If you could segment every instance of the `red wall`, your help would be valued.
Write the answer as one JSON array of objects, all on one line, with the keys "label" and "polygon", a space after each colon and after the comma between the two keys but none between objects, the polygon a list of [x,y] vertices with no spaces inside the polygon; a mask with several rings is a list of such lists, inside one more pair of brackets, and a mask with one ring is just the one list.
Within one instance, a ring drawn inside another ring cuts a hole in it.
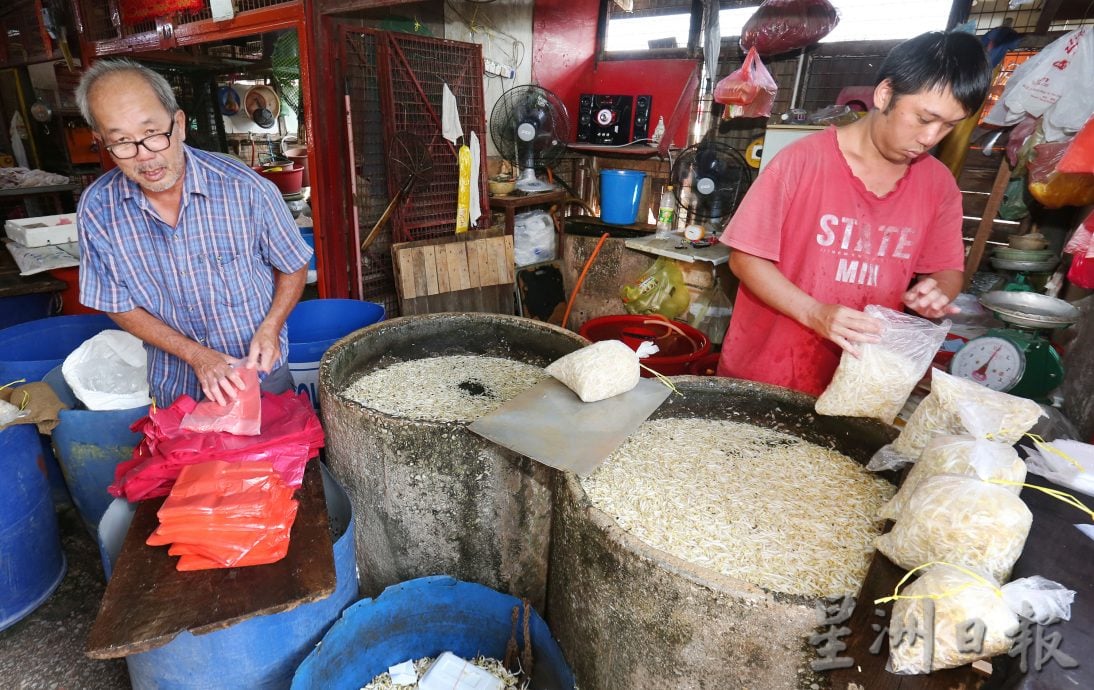
[{"label": "red wall", "polygon": [[[579,96],[583,93],[633,95],[652,94],[651,133],[660,115],[668,125],[676,104],[696,61],[688,59],[674,59],[606,61],[594,65],[600,0],[536,0],[533,20],[532,76],[539,85],[557,94],[564,101],[575,127]],[[684,117],[676,133],[666,133],[676,146],[686,146],[688,119]]]}]

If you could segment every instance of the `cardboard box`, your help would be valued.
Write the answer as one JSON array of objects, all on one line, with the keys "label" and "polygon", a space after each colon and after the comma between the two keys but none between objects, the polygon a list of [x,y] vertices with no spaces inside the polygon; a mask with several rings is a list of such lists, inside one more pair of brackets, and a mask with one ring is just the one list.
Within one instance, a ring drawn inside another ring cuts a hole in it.
[{"label": "cardboard box", "polygon": [[28,247],[38,247],[50,245],[63,244],[77,241],[76,213],[7,220],[4,226],[8,237],[18,243]]}]

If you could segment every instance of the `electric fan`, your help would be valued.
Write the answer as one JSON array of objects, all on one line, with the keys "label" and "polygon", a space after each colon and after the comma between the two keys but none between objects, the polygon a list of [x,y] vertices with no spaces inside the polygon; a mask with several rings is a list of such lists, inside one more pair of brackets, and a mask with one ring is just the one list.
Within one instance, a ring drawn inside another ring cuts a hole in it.
[{"label": "electric fan", "polygon": [[489,127],[493,141],[500,155],[520,168],[521,172],[515,188],[527,192],[539,192],[553,190],[554,186],[537,178],[535,169],[548,167],[558,159],[565,150],[569,132],[569,118],[565,106],[555,94],[536,85],[522,85],[509,90],[503,93],[492,110]]},{"label": "electric fan", "polygon": [[728,145],[714,141],[708,138],[681,151],[673,164],[670,177],[682,213],[688,213],[687,222],[703,221],[711,227],[716,229],[734,213],[744,196],[752,181],[751,169],[740,152]]}]

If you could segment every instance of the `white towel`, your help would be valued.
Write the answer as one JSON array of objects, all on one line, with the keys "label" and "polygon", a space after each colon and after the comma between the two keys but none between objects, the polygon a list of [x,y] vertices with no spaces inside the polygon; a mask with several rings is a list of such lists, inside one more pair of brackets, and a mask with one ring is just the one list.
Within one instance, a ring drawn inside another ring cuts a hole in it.
[{"label": "white towel", "polygon": [[30,166],[22,139],[27,136],[27,131],[23,118],[17,110],[12,117],[10,128],[12,151],[17,166],[23,168],[29,168]]},{"label": "white towel", "polygon": [[469,226],[477,226],[477,221],[481,216],[480,185],[480,174],[481,156],[479,139],[476,132],[472,131],[470,135],[470,147],[472,166],[470,193]]},{"label": "white towel", "polygon": [[453,144],[456,143],[459,137],[463,136],[463,132],[459,117],[457,102],[447,83],[443,83],[442,94],[442,136]]}]

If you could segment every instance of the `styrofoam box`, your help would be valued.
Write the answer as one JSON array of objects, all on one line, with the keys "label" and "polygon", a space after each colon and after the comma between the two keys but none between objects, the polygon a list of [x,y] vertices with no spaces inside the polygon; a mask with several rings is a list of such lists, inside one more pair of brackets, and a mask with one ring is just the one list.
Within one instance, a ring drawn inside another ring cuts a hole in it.
[{"label": "styrofoam box", "polygon": [[37,247],[49,245],[62,244],[77,241],[76,213],[66,214],[7,220],[4,227],[9,238],[27,247]]}]

